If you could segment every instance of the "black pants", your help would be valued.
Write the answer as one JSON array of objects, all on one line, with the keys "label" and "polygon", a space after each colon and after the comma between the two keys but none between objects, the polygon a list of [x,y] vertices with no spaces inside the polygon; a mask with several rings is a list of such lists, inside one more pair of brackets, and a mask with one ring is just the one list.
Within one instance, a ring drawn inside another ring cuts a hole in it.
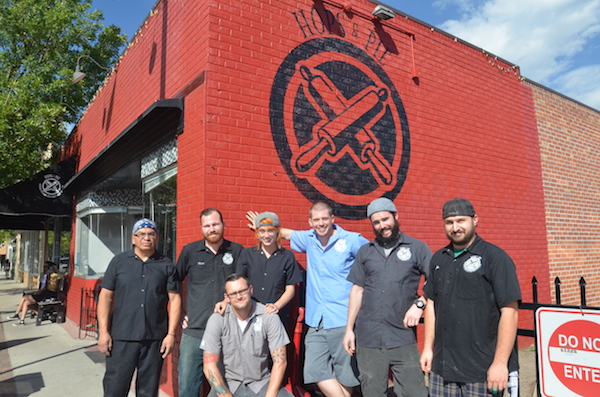
[{"label": "black pants", "polygon": [[137,367],[136,392],[136,397],[156,397],[158,394],[158,390],[163,361],[160,351],[161,340],[125,341],[113,340],[111,355],[106,358],[106,371],[103,382],[105,397],[126,397],[129,391],[131,382],[135,370]]}]

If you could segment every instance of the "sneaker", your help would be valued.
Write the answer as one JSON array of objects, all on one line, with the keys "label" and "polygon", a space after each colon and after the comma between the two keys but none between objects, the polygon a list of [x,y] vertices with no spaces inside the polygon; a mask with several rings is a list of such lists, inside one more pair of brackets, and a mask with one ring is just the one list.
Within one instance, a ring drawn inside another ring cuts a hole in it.
[{"label": "sneaker", "polygon": [[19,314],[18,313],[14,313],[6,318],[9,320],[15,319],[19,318]]},{"label": "sneaker", "polygon": [[14,326],[18,326],[25,325],[24,320],[20,320],[16,323],[11,324]]}]

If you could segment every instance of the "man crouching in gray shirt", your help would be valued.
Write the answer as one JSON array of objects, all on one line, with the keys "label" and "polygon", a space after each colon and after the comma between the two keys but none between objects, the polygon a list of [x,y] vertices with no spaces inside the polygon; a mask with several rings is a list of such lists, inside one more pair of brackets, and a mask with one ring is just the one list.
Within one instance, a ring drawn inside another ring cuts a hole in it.
[{"label": "man crouching in gray shirt", "polygon": [[[282,385],[287,365],[286,346],[290,342],[282,322],[277,314],[266,314],[264,305],[252,299],[253,290],[245,276],[234,273],[226,278],[224,299],[229,303],[223,315],[215,313],[209,318],[200,348],[204,350],[204,373],[212,388],[209,397],[222,396],[293,397],[286,389]],[[224,367],[225,380],[218,369],[220,361]],[[272,359],[272,369],[269,371],[269,354]]]}]

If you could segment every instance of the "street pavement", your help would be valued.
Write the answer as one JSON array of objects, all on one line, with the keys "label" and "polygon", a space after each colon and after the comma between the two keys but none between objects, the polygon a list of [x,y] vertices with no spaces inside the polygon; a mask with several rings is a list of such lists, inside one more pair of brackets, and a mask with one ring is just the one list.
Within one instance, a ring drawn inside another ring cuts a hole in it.
[{"label": "street pavement", "polygon": [[[103,396],[102,381],[105,372],[104,357],[98,350],[95,338],[88,337],[83,339],[78,338],[78,328],[70,320],[60,325],[47,320],[37,327],[34,319],[27,318],[24,326],[12,326],[18,321],[6,319],[10,314],[14,313],[22,296],[23,285],[12,280],[0,279],[0,397],[9,397],[41,396],[48,397],[99,397]],[[129,396],[136,396],[131,391]]]}]

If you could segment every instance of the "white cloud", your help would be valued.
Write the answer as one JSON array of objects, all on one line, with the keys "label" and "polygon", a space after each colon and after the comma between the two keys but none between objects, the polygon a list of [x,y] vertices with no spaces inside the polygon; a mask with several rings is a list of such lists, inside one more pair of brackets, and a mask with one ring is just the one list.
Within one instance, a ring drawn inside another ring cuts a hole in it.
[{"label": "white cloud", "polygon": [[600,65],[593,65],[578,68],[567,72],[557,77],[554,81],[555,90],[563,94],[573,98],[594,108],[600,110]]},{"label": "white cloud", "polygon": [[[600,0],[438,0],[433,4],[441,9],[453,6],[458,8],[461,16],[459,20],[448,20],[439,27],[456,36],[520,66],[522,75],[596,108],[600,108],[599,94],[593,92],[593,80],[600,91],[598,78],[600,66],[600,58],[597,51],[590,51],[590,46],[595,46],[600,32]],[[589,65],[584,65],[584,54]]]}]

